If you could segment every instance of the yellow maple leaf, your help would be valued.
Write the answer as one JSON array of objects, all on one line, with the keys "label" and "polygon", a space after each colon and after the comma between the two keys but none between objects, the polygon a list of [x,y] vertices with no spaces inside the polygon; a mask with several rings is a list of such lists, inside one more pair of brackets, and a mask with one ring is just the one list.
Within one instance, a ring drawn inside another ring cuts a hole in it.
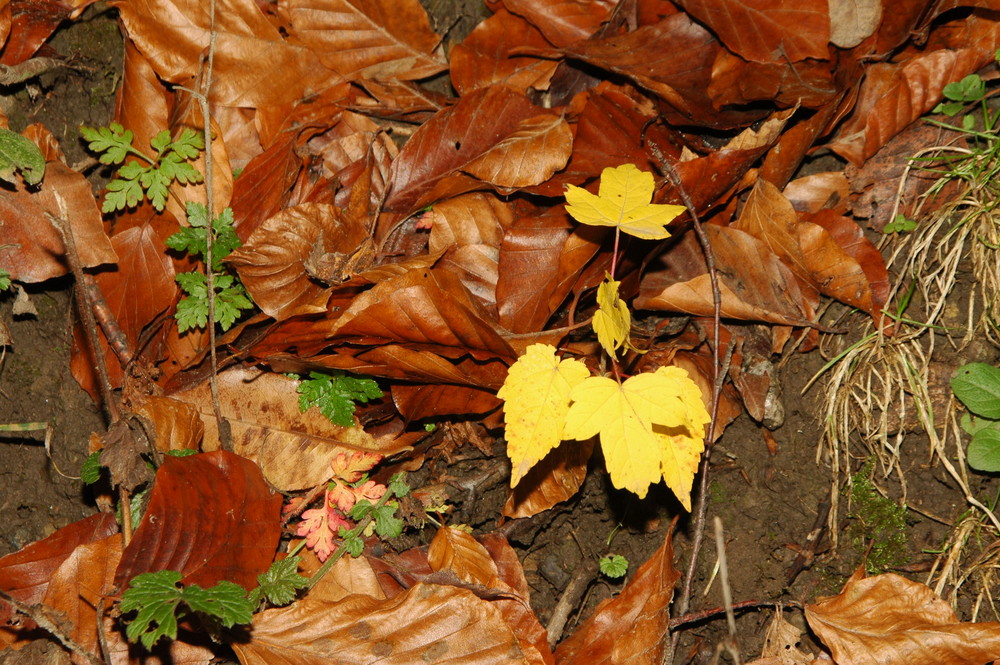
[{"label": "yellow maple leaf", "polygon": [[592,326],[598,337],[599,342],[609,356],[615,359],[617,349],[623,346],[632,350],[642,352],[630,343],[631,316],[627,306],[619,297],[619,288],[620,282],[612,279],[607,274],[605,280],[598,286],[597,301],[599,308],[595,313],[592,322]]},{"label": "yellow maple leaf", "polygon": [[620,489],[628,489],[644,499],[649,486],[662,478],[686,508],[690,511],[690,490],[704,446],[704,426],[710,421],[699,388],[682,368],[661,366],[656,372],[636,375],[620,384],[607,377],[589,377],[577,384],[570,393],[571,405],[566,415],[564,437],[583,440],[599,434],[607,468],[614,486]]},{"label": "yellow maple leaf", "polygon": [[662,239],[671,236],[664,227],[685,210],[684,206],[651,203],[655,187],[652,173],[640,171],[634,164],[625,164],[618,167],[610,167],[603,169],[597,196],[580,187],[568,185],[565,194],[568,205],[565,210],[583,224],[618,227],[622,232],[644,239]]},{"label": "yellow maple leaf", "polygon": [[506,427],[507,453],[512,462],[511,487],[515,486],[524,475],[564,439],[563,428],[570,401],[569,395],[572,388],[591,375],[584,363],[574,359],[558,359],[555,347],[545,344],[533,344],[511,367],[497,396],[505,401],[504,410]]}]

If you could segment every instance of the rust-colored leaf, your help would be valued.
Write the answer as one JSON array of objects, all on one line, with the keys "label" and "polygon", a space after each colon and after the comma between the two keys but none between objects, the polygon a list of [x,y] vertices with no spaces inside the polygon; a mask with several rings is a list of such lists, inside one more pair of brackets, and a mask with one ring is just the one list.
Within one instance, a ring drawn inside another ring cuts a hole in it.
[{"label": "rust-colored leaf", "polygon": [[333,206],[317,204],[303,204],[292,208],[286,208],[262,223],[247,239],[242,247],[236,250],[228,257],[227,262],[234,266],[253,300],[265,313],[279,320],[300,314],[325,312],[326,288],[311,277],[305,264],[316,249],[321,254],[337,254],[348,259],[368,235],[366,229],[344,219]]},{"label": "rust-colored leaf", "polygon": [[564,46],[590,38],[609,17],[615,3],[610,0],[557,0],[546,2],[536,2],[532,0],[505,0],[504,5],[510,12],[522,16],[540,30],[551,43],[557,46]]},{"label": "rust-colored leaf", "polygon": [[977,665],[1000,658],[1000,623],[960,623],[951,608],[928,587],[891,573],[865,578],[862,567],[849,579],[840,594],[822,599],[804,609],[810,627],[829,650],[836,662],[863,665],[889,662],[902,665],[915,665],[934,662],[961,665]]},{"label": "rust-colored leaf", "polygon": [[521,652],[516,638],[493,603],[478,598],[470,591],[450,586],[419,584],[385,601],[362,595],[349,596],[336,603],[304,599],[282,609],[267,610],[255,616],[249,641],[232,645],[243,665],[267,665],[277,662],[293,665],[318,665],[335,661],[344,665],[384,663],[411,663],[444,659],[470,665],[526,664],[530,662]]},{"label": "rust-colored leaf", "polygon": [[850,185],[844,171],[828,171],[799,177],[788,183],[782,191],[784,195],[792,204],[795,210],[803,212],[815,212],[825,208],[842,212],[847,203],[850,192]]},{"label": "rust-colored leaf", "polygon": [[125,40],[125,49],[121,84],[116,99],[114,115],[115,121],[134,134],[133,145],[145,153],[153,152],[149,142],[160,132],[169,126],[171,96],[165,85],[157,76],[149,61],[131,40]]},{"label": "rust-colored leaf", "polygon": [[[673,568],[672,526],[666,532],[664,542],[652,556],[641,566],[622,592],[616,597],[602,602],[591,617],[577,628],[573,635],[562,642],[556,650],[556,661],[562,665],[596,665],[627,662],[637,665],[658,665],[662,662],[669,622],[668,608],[673,596],[673,587],[681,574]],[[629,640],[622,640],[620,630],[624,625],[629,627]]]},{"label": "rust-colored leaf", "polygon": [[[118,529],[114,516],[108,513],[99,513],[73,523],[57,531],[49,537],[26,546],[18,551],[0,558],[0,588],[18,600],[30,604],[40,603],[47,592],[53,574],[72,554],[78,546],[95,542],[117,533]],[[6,624],[11,615],[10,606],[0,600],[0,643],[8,644],[16,638],[16,631]]]},{"label": "rust-colored leaf", "polygon": [[99,603],[113,586],[114,574],[122,553],[122,539],[116,534],[97,541],[79,545],[53,574],[42,602],[46,606],[60,612],[72,623],[70,637],[93,653],[100,653],[97,628],[99,618],[96,611]]},{"label": "rust-colored leaf", "polygon": [[124,589],[132,578],[141,573],[171,570],[183,573],[182,584],[209,587],[223,580],[234,582],[249,590],[257,586],[256,577],[271,565],[281,532],[279,519],[282,499],[269,488],[256,465],[241,457],[222,450],[183,458],[167,457],[158,471],[145,514],[123,555],[115,575],[115,584]]},{"label": "rust-colored leaf", "polygon": [[469,191],[491,187],[507,192],[540,184],[565,165],[571,151],[572,135],[567,124],[559,115],[534,106],[526,98],[503,86],[490,86],[462,98],[456,106],[442,111],[418,129],[406,144],[393,164],[390,178],[391,188],[385,207],[389,211],[412,212],[432,202]]},{"label": "rust-colored leaf", "polygon": [[9,40],[0,40],[0,45],[5,45],[0,58],[0,64],[11,66],[22,63],[36,53],[62,22],[69,18],[72,10],[72,4],[58,0],[12,0],[8,10],[8,30],[17,38]]},{"label": "rust-colored leaf", "polygon": [[73,232],[82,265],[88,267],[114,263],[118,258],[104,231],[103,222],[89,183],[82,175],[58,161],[46,163],[45,176],[37,191],[28,192],[23,186],[0,197],[0,264],[18,281],[35,283],[66,274],[69,270],[61,235],[47,218],[46,213],[67,219]]},{"label": "rust-colored leaf", "polygon": [[178,400],[160,396],[152,395],[143,398],[135,408],[135,413],[148,419],[152,425],[157,449],[164,452],[174,450],[197,450],[204,434],[204,426],[196,408],[189,404]]},{"label": "rust-colored leaf", "polygon": [[427,15],[417,0],[289,0],[280,7],[289,21],[289,42],[306,47],[315,53],[324,65],[345,79],[365,78],[378,79],[397,78],[407,80],[426,78],[447,69],[447,64],[438,56],[432,55],[442,41],[431,29]]},{"label": "rust-colored leaf", "polygon": [[479,24],[465,40],[451,50],[451,81],[459,95],[464,96],[476,90],[496,84],[504,85],[521,94],[527,93],[529,89],[543,90],[548,87],[549,81],[558,64],[556,61],[512,54],[513,49],[527,46],[538,49],[544,49],[550,46],[537,28],[524,19],[503,9]]},{"label": "rust-colored leaf", "polygon": [[537,464],[529,470],[512,491],[503,507],[502,514],[513,519],[530,517],[550,508],[574,496],[581,486],[586,476],[588,463],[593,452],[594,440],[580,442],[576,441],[565,441],[551,451]]},{"label": "rust-colored leaf", "polygon": [[870,66],[866,71],[853,112],[839,128],[828,147],[858,167],[894,136],[934,107],[942,97],[943,86],[977,70],[988,61],[979,49],[968,48],[956,50],[941,49],[918,55],[902,64],[877,63]]},{"label": "rust-colored leaf", "polygon": [[394,384],[392,388],[393,402],[401,415],[408,421],[416,421],[460,414],[484,414],[496,410],[502,403],[496,396],[495,391],[478,389],[473,387],[442,384],[426,384],[422,385]]},{"label": "rust-colored leaf", "polygon": [[829,59],[830,23],[828,0],[804,0],[793,3],[776,5],[768,0],[681,0],[680,5],[694,18],[711,29],[728,48],[745,59],[763,63],[787,61],[797,62],[810,58]]},{"label": "rust-colored leaf", "polygon": [[[219,373],[218,380],[221,410],[231,426],[235,453],[259,465],[267,481],[283,491],[293,491],[314,487],[328,480],[333,475],[329,463],[339,454],[358,450],[383,454],[397,453],[400,447],[391,440],[376,440],[359,426],[343,427],[331,423],[316,409],[300,413],[296,389],[298,382],[278,374],[262,372],[251,368],[233,368]],[[208,381],[204,381],[196,386],[170,395],[171,399],[192,405],[197,409],[205,429],[204,450],[216,450],[220,445]]]},{"label": "rust-colored leaf", "polygon": [[[810,325],[815,305],[805,298],[793,273],[762,243],[751,236],[736,229],[706,225],[705,230],[714,251],[718,273],[723,317],[744,320],[755,320],[799,326]],[[649,273],[643,279],[634,306],[641,309],[662,309],[712,317],[714,310],[713,295],[701,248],[692,233],[687,233],[662,259],[666,265],[666,269]]]}]

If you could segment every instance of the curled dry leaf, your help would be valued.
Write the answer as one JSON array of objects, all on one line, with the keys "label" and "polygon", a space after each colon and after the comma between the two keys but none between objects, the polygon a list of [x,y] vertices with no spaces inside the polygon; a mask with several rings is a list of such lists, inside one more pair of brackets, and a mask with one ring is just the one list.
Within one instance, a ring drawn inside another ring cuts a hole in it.
[{"label": "curled dry leaf", "polygon": [[493,603],[476,597],[471,591],[449,586],[418,584],[388,600],[380,600],[364,595],[349,596],[335,603],[304,598],[286,608],[267,610],[254,616],[253,626],[248,642],[234,644],[233,648],[244,665],[267,665],[278,662],[294,665],[320,665],[334,661],[345,665],[427,662],[443,659],[470,665],[523,665],[530,662],[521,651],[516,637]]},{"label": "curled dry leaf", "polygon": [[597,0],[593,2],[582,2],[578,0],[558,0],[554,2],[535,2],[531,0],[507,0],[503,5],[511,12],[521,16],[540,30],[551,43],[557,46],[564,46],[590,38],[610,16],[615,3],[610,0]]},{"label": "curled dry leaf", "polygon": [[280,521],[281,496],[271,491],[255,463],[222,450],[183,458],[167,457],[158,471],[145,514],[123,554],[115,575],[115,584],[124,589],[132,578],[141,573],[171,570],[183,573],[182,584],[210,587],[223,580],[234,582],[249,590],[257,586],[257,576],[270,566],[281,534]]},{"label": "curled dry leaf", "polygon": [[592,454],[595,441],[591,439],[586,441],[565,441],[551,451],[528,471],[509,495],[502,511],[503,515],[514,519],[530,517],[546,510],[574,496],[581,486],[586,476],[588,464]]},{"label": "curled dry leaf", "polygon": [[[385,455],[398,452],[401,447],[392,440],[376,440],[361,427],[341,427],[330,422],[316,409],[300,412],[295,380],[280,375],[247,368],[234,368],[219,373],[218,378],[221,411],[230,423],[234,442],[234,452],[259,465],[267,481],[283,491],[294,491],[314,487],[330,479],[332,473],[330,462],[339,454],[360,450]],[[204,450],[215,450],[218,446],[218,433],[208,382],[204,381],[196,386],[170,395],[171,399],[192,405],[198,410],[205,428]]]},{"label": "curled dry leaf", "polygon": [[[586,621],[579,625],[574,634],[562,642],[556,650],[556,661],[561,665],[601,665],[626,662],[638,665],[658,665],[662,662],[669,624],[669,605],[673,596],[673,587],[681,574],[673,567],[672,526],[666,532],[664,542],[652,556],[640,567],[621,593],[614,598],[603,601]],[[629,640],[621,639],[621,628],[628,626]]]},{"label": "curled dry leaf", "polygon": [[891,573],[865,578],[863,566],[848,580],[840,594],[819,600],[816,604],[806,605],[805,612],[809,625],[832,654],[835,662],[868,665],[891,662],[895,665],[918,665],[926,663],[948,663],[958,665],[978,665],[1000,658],[1000,623],[960,623],[946,602],[941,599],[927,586]]},{"label": "curled dry leaf", "polygon": [[526,98],[503,86],[490,86],[461,99],[456,106],[442,111],[418,129],[402,149],[392,168],[390,180],[391,191],[384,205],[388,211],[412,213],[432,202],[477,189],[494,188],[504,191],[512,191],[540,184],[565,165],[571,151],[572,134],[566,122],[559,115],[534,106]]}]

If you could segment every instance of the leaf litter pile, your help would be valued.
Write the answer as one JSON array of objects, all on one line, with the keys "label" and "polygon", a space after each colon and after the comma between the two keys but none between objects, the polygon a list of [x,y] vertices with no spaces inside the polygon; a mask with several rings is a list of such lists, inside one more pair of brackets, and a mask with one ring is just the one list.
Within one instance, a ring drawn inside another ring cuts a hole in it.
[{"label": "leaf litter pile", "polygon": [[[78,308],[71,365],[75,379],[107,413],[109,427],[91,437],[83,475],[101,511],[0,559],[0,643],[26,655],[46,634],[79,662],[210,662],[221,652],[244,663],[499,662],[560,663],[689,661],[676,639],[695,620],[721,619],[722,611],[690,616],[692,563],[713,531],[706,518],[708,457],[739,413],[773,429],[782,424],[775,357],[812,349],[846,326],[822,316],[835,301],[889,339],[899,330],[889,268],[867,232],[903,223],[922,192],[898,187],[906,146],[893,145],[944,99],[946,87],[995,62],[1000,36],[995,1],[900,2],[496,1],[462,40],[436,33],[417,0],[121,0],[111,3],[125,37],[124,63],[112,123],[79,129],[82,140],[111,180],[95,195],[85,175],[93,164],[69,165],[58,140],[41,124],[0,135],[0,289],[73,275]],[[525,571],[506,535],[578,494],[589,472],[641,498],[657,486],[694,541],[682,560],[674,552],[675,525],[660,527],[661,546],[646,561],[602,560],[605,577],[628,575],[623,588],[568,630],[535,616]],[[833,595],[803,603],[818,656],[798,651],[799,631],[776,614],[760,663],[986,662],[1000,657],[1000,623],[962,622],[933,589],[890,572],[866,577],[864,566]],[[0,85],[14,85],[62,63],[48,56],[48,37],[92,2],[0,2]],[[481,533],[453,521],[445,484],[409,485],[434,460],[451,460],[470,444],[483,451],[482,470],[511,475],[507,501]],[[817,149],[836,154],[849,166],[797,176]],[[741,661],[733,632],[717,649]],[[720,575],[726,578],[724,537],[717,531]],[[507,455],[491,459],[493,437],[502,437]],[[800,605],[771,597],[755,605]]]}]

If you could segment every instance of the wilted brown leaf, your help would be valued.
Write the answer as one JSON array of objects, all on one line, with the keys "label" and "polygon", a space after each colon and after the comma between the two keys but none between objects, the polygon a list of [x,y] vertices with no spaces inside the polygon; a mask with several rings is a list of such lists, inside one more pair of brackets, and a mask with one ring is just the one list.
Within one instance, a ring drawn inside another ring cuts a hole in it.
[{"label": "wilted brown leaf", "polygon": [[[681,574],[673,568],[672,526],[666,532],[663,544],[638,570],[622,592],[616,597],[602,602],[591,617],[579,626],[572,636],[563,641],[556,650],[556,661],[561,665],[599,665],[626,662],[635,665],[661,665],[669,623],[669,605],[673,596],[673,587]],[[629,639],[621,639],[621,629],[628,626]]]},{"label": "wilted brown leaf", "polygon": [[826,598],[804,608],[810,627],[831,652],[836,662],[857,665],[873,665],[890,662],[894,665],[923,665],[927,663],[947,663],[957,665],[978,665],[1000,658],[1000,623],[960,623],[951,608],[928,587],[891,573],[865,578],[863,566],[848,581],[839,595]]},{"label": "wilted brown leaf", "polygon": [[514,519],[530,517],[571,498],[579,489],[585,479],[594,444],[594,440],[582,441],[565,441],[551,451],[537,464],[530,469],[510,493],[501,514]]},{"label": "wilted brown leaf", "polygon": [[447,69],[447,64],[442,58],[431,54],[439,47],[441,39],[431,29],[427,15],[417,0],[289,0],[281,4],[281,11],[288,20],[289,43],[304,46],[314,52],[324,65],[345,79],[386,79],[395,78],[409,80],[426,78]]},{"label": "wilted brown leaf", "polygon": [[[259,465],[267,481],[285,492],[310,488],[326,482],[333,475],[329,464],[339,453],[348,453],[358,450],[382,454],[398,452],[400,447],[391,440],[376,440],[361,427],[341,427],[330,422],[316,409],[300,413],[298,402],[297,381],[280,375],[249,368],[233,368],[219,373],[218,380],[221,411],[230,424],[234,443],[234,452]],[[173,393],[169,398],[196,406],[205,428],[204,450],[215,450],[220,445],[208,381],[191,388]]]},{"label": "wilted brown leaf", "polygon": [[593,35],[608,18],[615,3],[610,0],[587,1],[583,0],[557,0],[546,2],[536,2],[532,0],[506,0],[503,5],[511,12],[523,17],[540,30],[551,43],[557,46],[564,46],[587,39]]},{"label": "wilted brown leaf", "polygon": [[385,203],[386,210],[409,213],[419,209],[430,203],[476,189],[494,188],[507,192],[540,184],[565,165],[571,151],[572,135],[568,125],[559,115],[534,106],[526,98],[503,86],[493,86],[476,91],[461,99],[456,106],[442,111],[418,129],[405,145],[393,165],[390,178],[390,193]]},{"label": "wilted brown leaf", "polygon": [[522,654],[515,636],[493,603],[478,598],[470,591],[449,586],[420,584],[385,601],[362,595],[349,596],[334,604],[305,598],[285,608],[268,610],[255,615],[249,642],[232,644],[243,665],[269,665],[278,661],[290,665],[319,665],[334,661],[347,665],[409,663],[444,659],[470,665],[526,664],[530,662]]},{"label": "wilted brown leaf", "polygon": [[519,56],[511,54],[514,49],[525,46],[538,49],[550,47],[540,31],[524,19],[503,9],[479,24],[465,40],[451,50],[451,82],[461,97],[467,95],[475,90],[497,84],[504,85],[521,94],[527,93],[529,89],[545,90],[558,64],[556,61],[529,56]]},{"label": "wilted brown leaf", "polygon": [[204,434],[204,426],[197,410],[190,404],[178,400],[160,396],[151,395],[143,398],[135,408],[135,413],[146,418],[152,425],[157,449],[164,452],[172,450],[197,450]]},{"label": "wilted brown leaf", "polygon": [[282,498],[268,487],[256,465],[245,459],[223,450],[183,458],[167,457],[157,473],[147,509],[131,541],[124,551],[115,575],[115,583],[123,590],[132,578],[141,573],[173,570],[183,573],[183,584],[210,587],[223,580],[234,582],[249,590],[257,586],[257,576],[268,568],[272,562],[281,532],[279,518]]}]

